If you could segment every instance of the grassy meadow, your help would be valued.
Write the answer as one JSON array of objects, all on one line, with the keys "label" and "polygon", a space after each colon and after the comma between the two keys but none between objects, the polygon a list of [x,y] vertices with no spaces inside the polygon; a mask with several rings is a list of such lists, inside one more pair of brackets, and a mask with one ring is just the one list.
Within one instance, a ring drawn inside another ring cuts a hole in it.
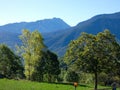
[{"label": "grassy meadow", "polygon": [[[74,90],[74,86],[72,85],[57,84],[44,83],[34,82],[22,80],[17,81],[19,80],[12,80],[4,79],[0,79],[0,90]],[[92,85],[86,85],[88,86],[84,85],[80,85],[75,89],[78,90],[93,90],[94,86]],[[107,87],[99,86],[99,88],[109,88]],[[120,89],[116,89],[119,90],[120,90]]]}]

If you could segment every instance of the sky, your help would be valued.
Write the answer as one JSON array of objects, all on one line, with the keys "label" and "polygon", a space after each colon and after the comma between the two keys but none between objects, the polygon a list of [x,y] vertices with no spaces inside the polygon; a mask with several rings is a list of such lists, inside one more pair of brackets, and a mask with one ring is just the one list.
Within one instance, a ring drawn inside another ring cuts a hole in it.
[{"label": "sky", "polygon": [[81,22],[90,18],[96,15],[101,14],[109,14],[117,12],[120,12],[120,0],[0,0],[0,25],[2,25],[10,23],[21,22],[26,21],[24,22],[29,22],[46,19],[50,19],[54,18],[54,17],[63,19],[66,23],[72,26],[74,26],[80,22]]}]

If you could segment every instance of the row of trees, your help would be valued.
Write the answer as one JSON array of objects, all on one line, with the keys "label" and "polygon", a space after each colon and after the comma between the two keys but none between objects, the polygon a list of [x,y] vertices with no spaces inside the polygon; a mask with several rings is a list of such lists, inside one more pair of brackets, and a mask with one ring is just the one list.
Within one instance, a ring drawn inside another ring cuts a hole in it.
[{"label": "row of trees", "polygon": [[103,32],[101,32],[96,35],[89,34],[85,33],[82,33],[78,39],[71,41],[65,54],[63,58],[60,60],[61,66],[63,69],[66,65],[67,74],[66,71],[62,70],[61,75],[59,75],[61,70],[60,71],[59,63],[57,55],[53,53],[44,45],[42,36],[41,35],[38,31],[31,32],[27,30],[23,30],[22,34],[20,37],[22,44],[19,46],[17,46],[17,52],[16,54],[5,45],[3,44],[0,45],[0,77],[2,76],[8,78],[26,78],[27,80],[40,81],[54,82],[57,79],[61,80],[61,78],[71,82],[76,81],[80,81],[77,79],[81,79],[80,75],[84,77],[90,75],[88,76],[94,75],[95,85],[95,90],[97,90],[97,86],[98,82],[104,78],[105,84],[107,81],[107,79],[117,76],[120,76],[120,68],[119,70],[120,62],[120,46],[118,42],[116,41],[115,36],[110,33],[108,29]]},{"label": "row of trees", "polygon": [[23,30],[22,35],[21,34],[20,38],[22,42],[22,44],[21,46],[17,46],[17,55],[10,50],[6,45],[0,45],[0,72],[1,76],[3,76],[7,78],[24,78],[24,76],[27,80],[40,81],[46,81],[51,82],[57,79],[59,72],[60,74],[59,62],[56,54],[52,53],[50,50],[49,51],[45,45],[44,45],[42,36],[41,35],[38,31],[31,32],[27,30]]}]

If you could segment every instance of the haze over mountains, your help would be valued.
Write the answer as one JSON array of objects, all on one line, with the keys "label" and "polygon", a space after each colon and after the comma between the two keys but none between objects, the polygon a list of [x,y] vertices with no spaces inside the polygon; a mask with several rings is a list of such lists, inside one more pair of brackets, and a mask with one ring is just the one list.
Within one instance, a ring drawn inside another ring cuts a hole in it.
[{"label": "haze over mountains", "polygon": [[[21,32],[21,30],[25,28],[30,30],[32,31],[37,29],[38,30],[41,32],[45,40],[45,43],[49,48],[50,49],[57,53],[60,57],[61,56],[65,53],[67,46],[71,40],[73,40],[79,37],[81,32],[85,32],[93,34],[97,34],[97,33],[102,31],[106,29],[108,29],[118,38],[116,39],[120,39],[120,12],[112,14],[103,14],[95,16],[90,19],[83,22],[78,23],[76,26],[72,27],[71,27],[62,20],[58,18],[49,19],[45,20],[42,20],[34,22],[28,22],[17,23],[9,24],[2,26],[0,26],[0,42],[2,43],[6,43],[11,47],[15,46],[15,44],[20,43],[20,39],[19,41],[18,37]],[[45,27],[40,27],[43,26]]]}]

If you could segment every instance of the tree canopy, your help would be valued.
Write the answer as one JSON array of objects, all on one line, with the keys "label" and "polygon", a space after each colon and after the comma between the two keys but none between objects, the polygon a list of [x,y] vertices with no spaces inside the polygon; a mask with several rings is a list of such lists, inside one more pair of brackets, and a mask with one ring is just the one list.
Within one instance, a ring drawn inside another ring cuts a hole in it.
[{"label": "tree canopy", "polygon": [[0,44],[0,74],[7,78],[15,78],[13,79],[18,78],[22,78],[23,76],[23,65],[21,61],[20,57],[19,57],[13,53],[14,52],[5,45],[4,44]]},{"label": "tree canopy", "polygon": [[57,80],[57,76],[60,74],[60,70],[59,63],[57,55],[52,52],[48,50],[47,53],[46,51],[44,56],[46,57],[44,57],[45,61],[45,75],[46,73],[48,77],[47,77],[49,82],[52,82],[52,79],[56,78]]},{"label": "tree canopy", "polygon": [[45,46],[43,42],[43,39],[41,35],[38,31],[31,32],[28,30],[23,30],[22,35],[21,34],[20,38],[22,42],[22,45],[19,50],[21,51],[23,59],[24,59],[25,71],[25,75],[28,80],[31,80],[32,78],[33,73],[35,72],[35,68],[38,62],[40,62],[42,55],[43,49],[44,51]]}]

